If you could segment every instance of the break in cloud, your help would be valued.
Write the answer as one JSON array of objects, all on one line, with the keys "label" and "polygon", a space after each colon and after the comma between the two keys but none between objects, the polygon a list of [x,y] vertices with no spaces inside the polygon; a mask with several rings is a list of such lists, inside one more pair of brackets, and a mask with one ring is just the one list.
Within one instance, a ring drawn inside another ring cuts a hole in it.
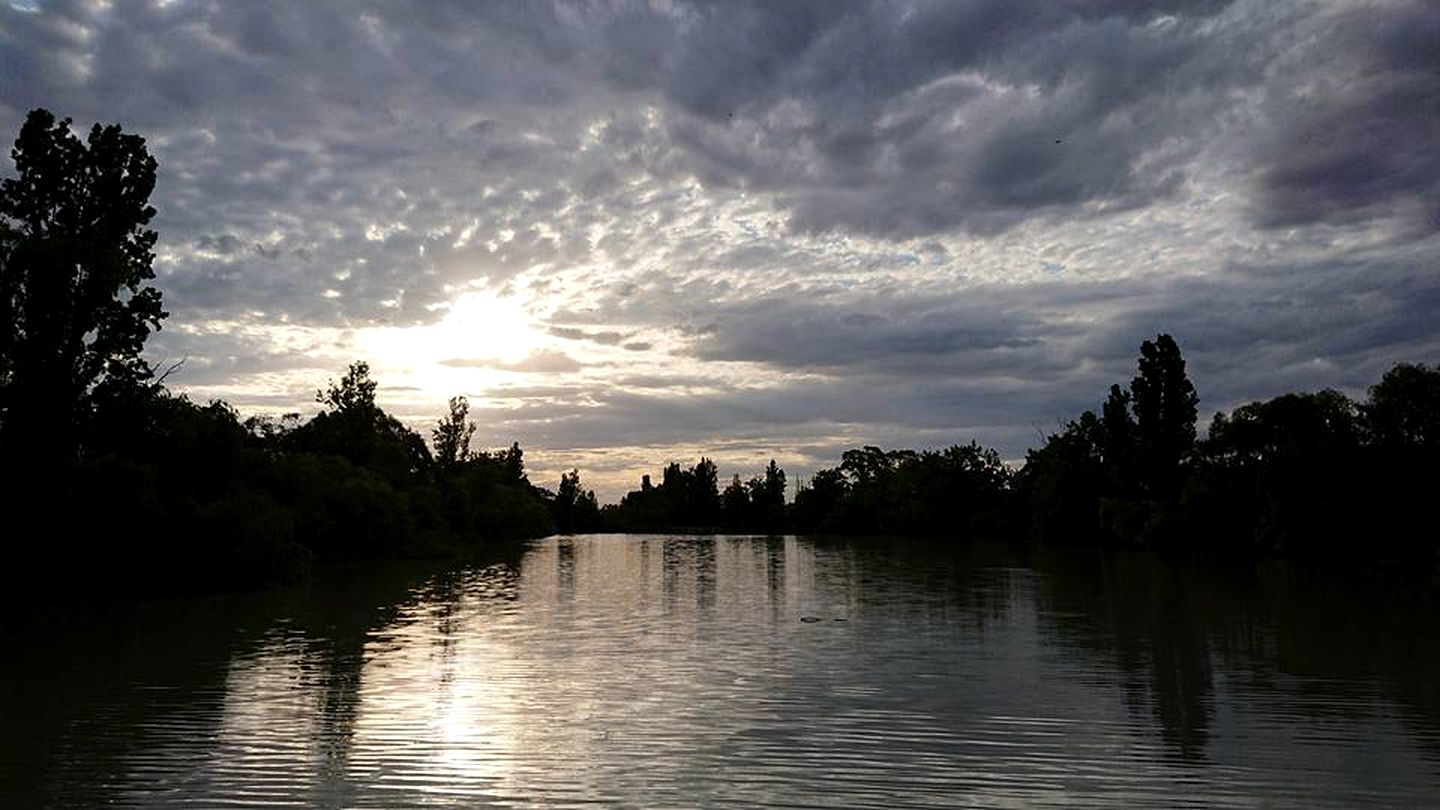
[{"label": "break in cloud", "polygon": [[158,361],[186,360],[170,380],[199,398],[222,396],[247,411],[311,410],[315,389],[361,356],[378,368],[385,404],[423,429],[454,393],[471,397],[487,444],[522,443],[542,484],[574,464],[611,499],[663,462],[711,454],[729,471],[753,474],[772,455],[801,475],[860,442],[927,447],[978,438],[1012,458],[1131,374],[1138,342],[1163,329],[1181,341],[1206,407],[1220,409],[1287,390],[1332,386],[1357,394],[1395,360],[1440,360],[1440,55],[1440,11],[1427,2],[1109,1],[718,3],[246,3],[11,0],[0,8],[0,129],[13,134],[29,108],[45,106],[82,124],[113,121],[146,136],[161,165],[158,270],[171,317],[149,350]]}]

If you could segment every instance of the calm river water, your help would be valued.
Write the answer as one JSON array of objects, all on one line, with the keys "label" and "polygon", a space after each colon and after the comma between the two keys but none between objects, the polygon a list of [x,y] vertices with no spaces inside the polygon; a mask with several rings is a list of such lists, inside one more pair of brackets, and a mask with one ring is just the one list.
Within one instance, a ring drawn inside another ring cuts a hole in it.
[{"label": "calm river water", "polygon": [[1430,597],[1334,580],[1282,566],[1224,571],[1137,554],[1033,554],[924,542],[732,537],[584,536],[537,540],[494,564],[444,571],[379,566],[331,573],[302,588],[268,594],[140,604],[7,621],[0,672],[0,806],[371,807],[524,805],[923,807],[1046,805],[1433,805],[1440,802],[1440,631]]}]

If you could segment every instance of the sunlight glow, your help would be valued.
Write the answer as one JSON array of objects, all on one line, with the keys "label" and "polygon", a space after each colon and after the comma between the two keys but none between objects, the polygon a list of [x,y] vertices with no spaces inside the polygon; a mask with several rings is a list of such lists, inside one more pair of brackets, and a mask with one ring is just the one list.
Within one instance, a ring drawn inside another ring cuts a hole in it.
[{"label": "sunlight glow", "polygon": [[359,330],[354,337],[357,347],[383,375],[430,395],[447,396],[456,393],[463,387],[487,386],[542,345],[545,337],[532,326],[530,317],[517,298],[502,296],[493,291],[479,290],[462,293],[438,322],[424,326],[371,328]]}]

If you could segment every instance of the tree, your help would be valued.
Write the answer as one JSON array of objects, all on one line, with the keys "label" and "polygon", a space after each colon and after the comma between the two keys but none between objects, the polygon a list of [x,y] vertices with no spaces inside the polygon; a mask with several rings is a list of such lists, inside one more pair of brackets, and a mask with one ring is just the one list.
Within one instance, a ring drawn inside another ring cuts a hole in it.
[{"label": "tree", "polygon": [[529,482],[524,469],[523,451],[517,442],[513,442],[509,450],[500,452],[502,458],[506,481],[513,484],[522,484],[528,486]]},{"label": "tree", "polygon": [[399,484],[421,469],[428,472],[432,460],[423,438],[377,405],[375,399],[377,384],[371,377],[368,362],[358,361],[351,364],[338,383],[332,382],[325,391],[317,391],[316,400],[327,406],[326,410],[287,436],[294,448],[302,451],[342,456],[356,466],[376,471],[393,484]]},{"label": "tree", "polygon": [[1100,536],[1099,505],[1104,492],[1103,484],[1104,476],[1100,453],[1102,422],[1092,411],[1084,411],[1078,420],[1068,422],[1059,433],[1047,436],[1042,448],[1030,450],[1020,476],[1020,484],[1028,499],[1032,534],[1040,541],[1053,543],[1080,543],[1093,541]]},{"label": "tree", "polygon": [[449,399],[447,415],[440,420],[432,431],[432,437],[436,464],[443,470],[451,470],[466,462],[470,457],[470,442],[476,428],[475,424],[468,421],[468,400],[462,395]]},{"label": "tree", "polygon": [[317,391],[316,401],[328,406],[335,414],[343,416],[360,416],[368,419],[377,409],[375,402],[377,383],[369,377],[370,370],[367,362],[358,361],[349,365],[339,384],[332,382],[325,391]]},{"label": "tree", "polygon": [[1206,439],[1197,446],[1194,466],[1184,496],[1190,524],[1200,527],[1209,544],[1229,543],[1259,551],[1316,551],[1350,543],[1352,537],[1365,532],[1355,500],[1375,475],[1362,460],[1359,409],[1348,397],[1332,389],[1312,393],[1286,394],[1264,402],[1251,403],[1215,416]]},{"label": "tree", "polygon": [[807,486],[798,487],[795,497],[795,522],[798,529],[805,531],[839,532],[856,529],[855,523],[850,520],[845,507],[849,493],[849,484],[843,472],[838,469],[831,468],[817,470]]},{"label": "tree", "polygon": [[1440,368],[1430,368],[1422,364],[1399,363],[1387,371],[1380,382],[1370,388],[1369,402],[1364,408],[1373,438],[1379,445],[1392,447],[1403,446],[1434,448],[1440,445]]},{"label": "tree", "polygon": [[1402,362],[1391,368],[1369,392],[1369,401],[1362,407],[1370,441],[1368,482],[1373,493],[1368,511],[1374,516],[1373,535],[1384,538],[1396,553],[1415,559],[1428,559],[1433,571],[1440,554],[1440,540],[1433,528],[1433,494],[1440,489],[1440,368]]},{"label": "tree", "polygon": [[552,513],[556,529],[562,533],[569,533],[593,529],[599,522],[599,506],[593,491],[584,489],[577,469],[573,469],[569,472],[563,474],[552,504]]},{"label": "tree", "polygon": [[154,372],[140,354],[144,341],[165,316],[159,291],[150,285],[156,233],[146,227],[156,212],[147,202],[155,184],[156,163],[139,136],[122,133],[120,126],[94,126],[83,143],[70,129],[70,118],[57,121],[52,113],[39,108],[28,115],[11,152],[18,176],[0,181],[0,449],[25,463],[73,461],[79,448],[79,434],[97,388],[132,386],[149,380]]},{"label": "tree", "polygon": [[732,481],[725,489],[721,497],[721,524],[728,529],[737,529],[745,527],[749,521],[750,500],[748,493],[738,473],[733,475]]},{"label": "tree", "polygon": [[759,529],[773,531],[781,528],[784,521],[786,478],[784,471],[771,459],[764,472],[763,478],[754,478],[748,483],[750,501],[754,518]]},{"label": "tree", "polygon": [[702,456],[698,463],[690,470],[687,510],[687,522],[691,525],[699,527],[714,526],[719,519],[721,504],[718,486],[718,470],[713,461]]},{"label": "tree", "polygon": [[1155,500],[1172,500],[1178,495],[1182,460],[1195,444],[1198,396],[1186,373],[1186,367],[1178,346],[1169,334],[1159,334],[1155,341],[1142,342],[1138,374],[1131,383],[1130,390],[1136,422],[1135,432],[1143,487]]},{"label": "tree", "polygon": [[1131,392],[1116,385],[1112,385],[1107,399],[1102,408],[1099,435],[1100,453],[1112,495],[1131,495],[1136,486],[1134,465],[1136,450],[1136,439],[1137,427],[1129,409],[1132,399]]}]

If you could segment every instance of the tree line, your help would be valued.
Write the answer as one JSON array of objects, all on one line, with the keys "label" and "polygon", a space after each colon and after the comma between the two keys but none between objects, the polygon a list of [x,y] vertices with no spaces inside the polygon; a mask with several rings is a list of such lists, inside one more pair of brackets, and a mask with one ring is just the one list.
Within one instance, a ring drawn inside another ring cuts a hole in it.
[{"label": "tree line", "polygon": [[1358,403],[1335,391],[1289,394],[1216,415],[1202,438],[1197,429],[1199,398],[1177,343],[1167,334],[1142,342],[1135,378],[1112,386],[1102,403],[1048,434],[1017,471],[975,441],[939,450],[850,449],[787,496],[787,475],[773,460],[757,477],[720,484],[717,466],[703,455],[692,467],[672,462],[614,504],[602,507],[572,469],[553,492],[529,482],[520,445],[493,451],[473,449],[467,400],[454,397],[426,438],[377,406],[369,367],[360,361],[316,395],[322,410],[310,420],[241,416],[223,401],[200,405],[168,391],[140,349],[167,316],[152,272],[155,163],[140,137],[97,124],[83,141],[47,110],[29,114],[12,150],[17,176],[0,181],[0,483],[7,525],[5,551],[18,570],[65,571],[98,589],[213,587],[301,577],[316,560],[450,553],[487,540],[541,536],[557,530],[783,532],[991,537],[1043,543],[1194,547],[1252,554],[1354,555],[1415,561],[1434,571],[1440,547],[1425,510],[1440,481],[1440,368],[1397,364]]},{"label": "tree line", "polygon": [[1440,489],[1440,368],[1404,363],[1393,366],[1359,403],[1335,390],[1288,394],[1216,414],[1202,437],[1197,429],[1199,398],[1176,340],[1164,333],[1141,343],[1136,376],[1127,384],[1115,383],[1099,407],[1068,421],[1029,452],[1018,471],[1007,467],[998,452],[973,442],[940,450],[885,450],[871,445],[843,452],[839,466],[819,470],[785,503],[785,473],[771,461],[763,476],[717,490],[715,465],[705,457],[689,470],[670,463],[657,486],[645,475],[641,488],[599,511],[585,527],[620,531],[692,530],[934,536],[956,539],[983,537],[1050,544],[1188,548],[1249,555],[1287,554],[1418,562],[1428,570],[1440,568],[1440,532],[1435,532],[1427,498]]},{"label": "tree line", "polygon": [[[555,495],[529,482],[519,444],[497,451],[472,450],[467,401],[455,397],[428,441],[379,407],[367,364],[356,363],[316,396],[322,407],[314,418],[242,418],[219,400],[202,406],[168,391],[140,349],[166,317],[152,266],[157,235],[148,226],[156,211],[148,203],[157,168],[142,139],[115,126],[94,126],[83,140],[45,109],[30,112],[11,150],[17,176],[0,180],[0,490],[4,499],[4,550],[12,571],[65,573],[67,583],[98,591],[209,589],[303,576],[314,561],[449,553],[484,540],[540,536],[554,531],[560,509]],[[42,577],[17,583],[21,590],[47,587]]]}]

